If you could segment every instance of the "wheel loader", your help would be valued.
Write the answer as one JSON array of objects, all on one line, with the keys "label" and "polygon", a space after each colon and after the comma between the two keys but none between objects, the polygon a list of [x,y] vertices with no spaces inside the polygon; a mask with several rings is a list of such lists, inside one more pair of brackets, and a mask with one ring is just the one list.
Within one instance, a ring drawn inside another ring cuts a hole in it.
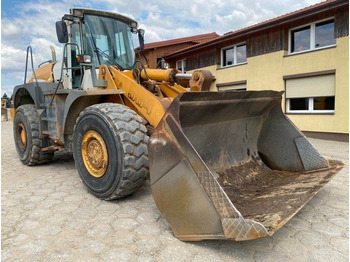
[{"label": "wheel loader", "polygon": [[[62,60],[58,61],[52,47],[52,60],[44,62],[34,71],[31,49],[28,46],[24,83],[14,88],[11,109],[15,144],[20,159],[24,165],[34,165],[50,162],[58,149],[73,153],[76,167],[83,183],[91,194],[105,200],[112,200],[125,197],[136,191],[150,174],[151,189],[157,206],[170,225],[176,237],[184,241],[197,241],[207,239],[233,239],[237,241],[250,240],[270,236],[282,226],[310,200],[344,165],[338,161],[325,159],[283,113],[281,109],[282,92],[270,91],[235,91],[209,92],[213,77],[209,71],[196,71],[192,74],[183,74],[174,69],[151,69],[135,56],[131,34],[137,34],[142,51],[144,40],[144,32],[133,19],[114,13],[90,9],[74,8],[55,24],[59,42],[64,44]],[[27,82],[27,70],[29,60],[33,73]]]},{"label": "wheel loader", "polygon": [[5,101],[1,100],[1,121],[4,122],[8,121],[8,115],[6,103],[8,101]]}]

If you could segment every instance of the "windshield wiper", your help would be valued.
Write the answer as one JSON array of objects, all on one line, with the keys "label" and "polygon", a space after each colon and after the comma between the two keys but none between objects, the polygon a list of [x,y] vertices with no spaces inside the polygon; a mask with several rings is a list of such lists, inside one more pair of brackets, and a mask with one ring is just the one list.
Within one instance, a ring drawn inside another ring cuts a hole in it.
[{"label": "windshield wiper", "polygon": [[100,48],[96,47],[95,48],[98,54],[102,55],[101,56],[103,55],[105,57],[111,62],[118,67],[118,70],[119,68],[122,72],[124,69],[120,64],[116,62],[116,60],[107,54],[105,52],[107,51],[102,51]]}]

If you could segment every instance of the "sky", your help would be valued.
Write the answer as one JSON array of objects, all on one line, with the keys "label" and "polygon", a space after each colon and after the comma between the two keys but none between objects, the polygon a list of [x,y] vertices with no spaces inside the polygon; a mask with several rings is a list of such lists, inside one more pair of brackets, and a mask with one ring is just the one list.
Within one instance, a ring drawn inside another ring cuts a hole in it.
[{"label": "sky", "polygon": [[[55,28],[55,22],[61,19],[64,14],[69,13],[69,8],[76,7],[81,7],[105,10],[129,16],[139,22],[139,27],[145,29],[145,42],[147,43],[206,33],[215,32],[221,35],[227,32],[232,31],[264,21],[314,4],[322,1],[316,0],[234,0],[229,1],[219,0],[195,0],[191,1],[185,0],[164,0],[160,1],[152,0],[147,1],[133,0],[1,0],[1,96],[5,93],[11,95],[14,86],[23,83],[24,75],[26,49],[29,45],[33,47],[34,67],[37,67],[40,63],[51,59],[50,45],[55,47],[58,60],[62,56],[61,47],[57,40]],[[28,78],[32,75],[29,68]]]}]

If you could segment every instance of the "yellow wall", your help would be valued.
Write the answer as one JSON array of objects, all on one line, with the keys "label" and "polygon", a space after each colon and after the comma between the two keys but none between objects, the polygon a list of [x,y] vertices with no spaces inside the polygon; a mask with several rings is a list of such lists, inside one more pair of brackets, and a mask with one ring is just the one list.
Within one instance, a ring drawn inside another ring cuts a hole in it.
[{"label": "yellow wall", "polygon": [[[216,90],[216,84],[247,80],[247,90],[273,90],[280,91],[285,89],[283,76],[329,70],[336,70],[335,97],[335,113],[331,115],[313,114],[286,114],[301,131],[307,131],[341,133],[349,133],[349,37],[337,38],[337,44],[335,48],[331,48],[294,55],[286,55],[286,51],[281,51],[253,57],[247,59],[247,64],[222,69],[218,69],[217,65],[203,68],[211,71],[217,80],[211,85],[211,90]],[[285,99],[283,99],[283,111],[285,106],[284,105]]]}]

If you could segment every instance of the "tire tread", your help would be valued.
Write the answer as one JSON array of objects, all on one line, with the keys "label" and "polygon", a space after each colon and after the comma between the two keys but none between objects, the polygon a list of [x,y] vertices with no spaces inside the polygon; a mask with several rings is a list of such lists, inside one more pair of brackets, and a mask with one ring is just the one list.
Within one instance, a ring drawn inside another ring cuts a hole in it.
[{"label": "tire tread", "polygon": [[122,174],[118,185],[113,192],[103,199],[108,200],[113,200],[124,197],[133,193],[142,185],[144,181],[149,175],[148,146],[147,148],[148,137],[145,126],[142,124],[142,120],[137,116],[136,112],[125,106],[120,104],[108,103],[103,103],[90,106],[81,112],[76,122],[76,126],[82,117],[88,112],[97,114],[104,117],[107,123],[111,124],[111,128],[119,138],[122,144],[121,146],[124,156]]},{"label": "tire tread", "polygon": [[[42,145],[42,140],[39,135],[39,116],[35,107],[33,104],[26,104],[19,107],[17,111],[21,112],[27,120],[31,130],[30,129],[32,139],[31,144],[32,148],[28,163],[25,165],[32,166],[37,165],[49,162],[53,159],[54,155],[54,151],[42,151],[43,146]],[[14,134],[15,138],[16,140],[16,134]]]}]

